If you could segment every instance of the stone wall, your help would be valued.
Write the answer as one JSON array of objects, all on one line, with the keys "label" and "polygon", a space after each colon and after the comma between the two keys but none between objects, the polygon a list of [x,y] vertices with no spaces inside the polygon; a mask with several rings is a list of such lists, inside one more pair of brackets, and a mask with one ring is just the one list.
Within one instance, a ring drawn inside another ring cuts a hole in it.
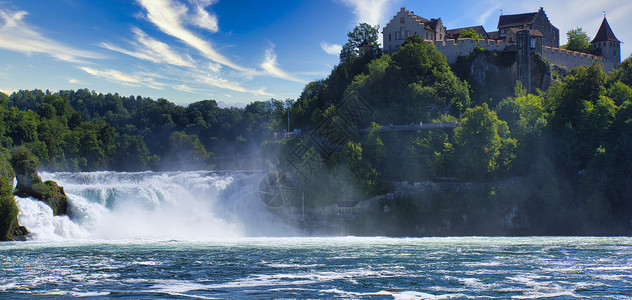
[{"label": "stone wall", "polygon": [[594,62],[602,64],[605,72],[607,72],[615,68],[615,64],[613,61],[597,56],[589,54],[572,51],[556,48],[547,47],[543,47],[542,55],[550,64],[559,66],[569,70],[574,67],[583,66],[590,66]]},{"label": "stone wall", "polygon": [[447,57],[448,64],[452,64],[456,63],[458,56],[469,56],[473,52],[476,47],[481,47],[489,51],[503,51],[506,47],[505,42],[478,40],[467,38],[456,40],[447,40],[444,42],[440,41],[436,42],[430,41],[425,41],[430,44],[434,44],[439,51]]},{"label": "stone wall", "polygon": [[[544,46],[542,49],[542,55],[550,64],[559,66],[569,70],[578,66],[590,66],[595,61],[603,65],[604,71],[608,72],[616,67],[616,62],[598,56],[572,51]],[[446,56],[448,64],[453,65],[457,60],[458,56],[469,56],[477,46],[489,51],[501,51],[505,50],[507,46],[504,41],[492,41],[478,40],[467,38],[463,38],[465,39],[440,41],[434,42],[426,39],[427,44],[433,44],[440,52]]]},{"label": "stone wall", "polygon": [[533,22],[531,29],[540,31],[543,35],[543,44],[550,47],[559,48],[559,29],[552,25],[545,13],[543,9],[544,8],[540,8]]}]

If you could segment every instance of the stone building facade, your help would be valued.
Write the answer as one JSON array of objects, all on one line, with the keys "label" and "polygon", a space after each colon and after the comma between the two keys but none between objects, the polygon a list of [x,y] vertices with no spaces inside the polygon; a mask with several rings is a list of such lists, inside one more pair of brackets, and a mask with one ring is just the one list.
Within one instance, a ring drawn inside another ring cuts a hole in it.
[{"label": "stone building facade", "polygon": [[419,16],[415,15],[413,11],[409,11],[403,6],[398,13],[384,26],[382,34],[383,34],[383,48],[386,53],[391,53],[396,51],[400,48],[406,37],[417,34],[425,40],[432,41],[444,41],[446,38],[446,29],[443,25],[441,18],[428,20]]},{"label": "stone building facade", "polygon": [[[385,53],[392,53],[398,50],[406,37],[418,33],[426,42],[434,45],[439,51],[445,55],[449,64],[454,64],[459,56],[467,56],[473,52],[476,47],[491,51],[516,51],[519,42],[518,37],[523,30],[528,32],[528,47],[530,52],[540,53],[550,63],[569,70],[574,67],[589,65],[595,62],[601,64],[606,72],[615,68],[621,63],[620,46],[621,42],[615,36],[605,17],[597,34],[591,43],[592,54],[588,54],[565,50],[559,48],[559,29],[552,25],[542,7],[537,12],[513,15],[501,15],[499,19],[498,32],[486,32],[482,26],[477,26],[448,30],[444,27],[440,18],[428,20],[418,16],[402,7],[398,13],[391,19],[383,29],[383,49]],[[457,39],[459,32],[459,31],[470,28],[483,36],[483,40],[465,39]]]},{"label": "stone building facade", "polygon": [[605,16],[602,23],[595,37],[591,42],[591,50],[593,54],[603,57],[604,59],[612,61],[618,64],[621,62],[621,52],[620,47],[621,41],[618,40],[614,34]]},{"label": "stone building facade", "polygon": [[500,15],[497,29],[498,27],[498,37],[501,39],[505,39],[512,28],[514,32],[526,29],[532,30],[536,30],[542,34],[543,39],[542,41],[544,46],[559,48],[559,29],[552,25],[542,7],[536,12],[510,15]]}]

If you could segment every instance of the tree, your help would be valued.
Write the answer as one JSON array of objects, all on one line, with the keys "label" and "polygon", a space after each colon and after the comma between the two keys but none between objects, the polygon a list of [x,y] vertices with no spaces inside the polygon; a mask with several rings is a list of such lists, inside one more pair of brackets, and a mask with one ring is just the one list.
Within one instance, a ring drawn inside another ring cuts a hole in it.
[{"label": "tree", "polygon": [[567,37],[568,41],[567,44],[563,45],[562,48],[567,50],[581,52],[586,53],[590,53],[590,39],[586,32],[580,27],[569,30],[567,33]]},{"label": "tree", "polygon": [[506,122],[499,120],[495,112],[490,110],[485,102],[482,106],[478,106],[467,110],[463,115],[460,126],[455,131],[455,142],[456,150],[454,154],[459,161],[462,169],[461,174],[464,179],[479,179],[483,178],[487,175],[503,168],[508,169],[513,159],[513,152],[516,147],[516,140],[509,137],[509,130]]},{"label": "tree", "polygon": [[632,56],[630,56],[621,63],[618,67],[613,73],[612,77],[613,81],[620,81],[630,87],[632,87]]},{"label": "tree", "polygon": [[367,156],[372,160],[375,165],[379,167],[382,163],[387,155],[386,151],[385,146],[379,134],[379,132],[382,128],[379,124],[372,122],[369,131],[366,144]]},{"label": "tree", "polygon": [[171,134],[168,143],[168,151],[167,158],[171,159],[187,161],[193,161],[200,162],[206,160],[209,156],[209,154],[196,135],[190,135],[176,131]]},{"label": "tree", "polygon": [[17,216],[19,212],[13,195],[14,171],[4,155],[0,154],[0,241],[9,240],[13,238],[13,231],[17,225]]},{"label": "tree", "polygon": [[483,39],[483,36],[478,33],[472,28],[466,28],[468,29],[462,30],[459,34],[459,39],[466,38],[472,38],[478,41],[479,39]]},{"label": "tree", "polygon": [[379,25],[373,26],[366,23],[362,23],[355,27],[354,30],[348,33],[348,42],[343,47],[340,56],[341,63],[361,55],[360,50],[360,46],[367,42],[372,47],[372,51],[368,54],[372,56],[378,56],[381,52],[378,40],[379,36]]},{"label": "tree", "polygon": [[113,164],[117,169],[124,170],[132,170],[137,171],[142,170],[146,170],[151,162],[156,159],[150,155],[148,149],[142,136],[136,135],[131,136],[124,133],[120,138],[119,145]]},{"label": "tree", "polygon": [[616,105],[621,105],[627,101],[632,101],[632,88],[619,81],[617,81],[608,88],[607,95],[609,97],[614,101]]}]

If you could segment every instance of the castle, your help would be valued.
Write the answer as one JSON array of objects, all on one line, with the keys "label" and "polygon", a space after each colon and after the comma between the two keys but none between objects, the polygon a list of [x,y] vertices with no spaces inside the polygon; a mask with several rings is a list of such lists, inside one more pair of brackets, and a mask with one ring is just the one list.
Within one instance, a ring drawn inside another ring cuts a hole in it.
[{"label": "castle", "polygon": [[[385,53],[391,53],[396,51],[400,48],[406,37],[416,34],[420,35],[427,43],[434,44],[438,50],[446,56],[449,64],[454,64],[459,56],[467,56],[478,47],[491,51],[516,51],[517,55],[518,69],[520,69],[521,59],[528,60],[528,55],[523,55],[534,52],[539,53],[551,64],[567,69],[579,66],[591,65],[594,61],[601,64],[606,72],[617,67],[621,61],[620,46],[621,42],[615,36],[605,17],[595,37],[591,43],[591,54],[583,53],[561,49],[559,45],[559,29],[552,25],[542,7],[536,12],[511,15],[500,15],[497,27],[498,31],[486,32],[482,25],[448,30],[443,24],[441,18],[429,20],[418,16],[402,7],[392,19],[383,27],[383,48]],[[458,38],[462,30],[473,29],[482,39]]]}]

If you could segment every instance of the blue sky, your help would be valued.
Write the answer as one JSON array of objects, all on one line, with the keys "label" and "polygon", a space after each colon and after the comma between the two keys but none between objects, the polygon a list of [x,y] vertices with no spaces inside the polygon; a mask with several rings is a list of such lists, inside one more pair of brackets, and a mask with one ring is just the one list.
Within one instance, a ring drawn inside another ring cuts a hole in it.
[{"label": "blue sky", "polygon": [[559,0],[539,1],[481,0],[477,1],[451,0],[440,1],[388,0],[303,0],[291,1],[185,0],[0,0],[0,90],[8,94],[16,90],[29,89],[56,90],[86,88],[104,93],[117,92],[122,95],[140,95],[156,99],[161,97],[182,105],[201,100],[214,99],[228,105],[240,106],[256,100],[297,98],[307,82],[325,77],[338,62],[338,51],[347,38],[345,34],[361,21],[382,26],[403,6],[426,18],[441,18],[448,29],[482,24],[487,31],[494,31],[501,11],[505,14],[533,12],[542,6],[554,25],[560,29],[562,44],[566,39],[565,32],[581,26],[591,37],[595,35],[605,12],[615,34],[622,42],[622,58],[629,57],[632,51],[632,0]]}]

